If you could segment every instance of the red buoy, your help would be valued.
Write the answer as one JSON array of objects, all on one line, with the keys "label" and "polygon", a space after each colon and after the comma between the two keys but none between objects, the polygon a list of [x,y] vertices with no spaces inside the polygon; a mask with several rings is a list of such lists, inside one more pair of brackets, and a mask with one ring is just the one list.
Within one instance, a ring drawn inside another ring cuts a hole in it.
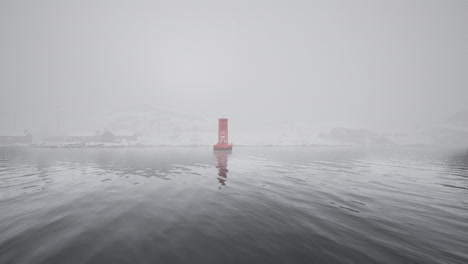
[{"label": "red buoy", "polygon": [[228,143],[228,119],[226,118],[221,118],[219,119],[218,120],[218,142],[217,144],[213,146],[214,150],[232,150],[232,145]]}]

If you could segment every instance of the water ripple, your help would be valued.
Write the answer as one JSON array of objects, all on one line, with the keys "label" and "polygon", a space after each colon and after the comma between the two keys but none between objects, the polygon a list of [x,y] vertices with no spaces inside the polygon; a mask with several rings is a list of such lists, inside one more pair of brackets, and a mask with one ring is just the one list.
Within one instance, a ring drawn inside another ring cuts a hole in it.
[{"label": "water ripple", "polygon": [[0,147],[0,263],[288,263],[467,263],[468,225],[467,218],[468,160],[466,151],[398,148],[379,150],[312,148],[240,148],[230,153],[214,155],[210,148],[162,149],[30,149],[14,150]]}]

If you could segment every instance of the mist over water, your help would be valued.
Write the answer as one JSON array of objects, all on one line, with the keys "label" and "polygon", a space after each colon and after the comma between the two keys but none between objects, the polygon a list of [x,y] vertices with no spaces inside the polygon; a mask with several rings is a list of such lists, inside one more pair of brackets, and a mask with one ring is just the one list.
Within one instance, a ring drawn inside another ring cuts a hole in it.
[{"label": "mist over water", "polygon": [[468,256],[466,252],[467,237],[468,153],[461,149],[397,148],[368,149],[345,147],[287,148],[238,148],[233,152],[213,152],[208,148],[168,148],[99,149],[26,149],[0,148],[0,177],[0,263],[11,263],[225,263],[466,263]]},{"label": "mist over water", "polygon": [[[285,134],[294,139],[294,132],[314,137],[336,127],[374,130],[379,133],[415,133],[415,137],[399,141],[410,144],[421,144],[421,133],[433,128],[457,112],[466,111],[468,54],[467,2],[459,0],[405,0],[383,1],[362,0],[354,1],[247,1],[154,1],[11,1],[0,2],[0,120],[0,133],[21,132],[27,128],[38,141],[50,136],[107,129],[120,129],[126,127],[116,121],[127,118],[124,113],[108,118],[123,108],[138,105],[149,105],[163,110],[184,113],[210,121],[223,116],[238,121],[233,128],[238,136],[237,144],[260,144],[261,139],[249,140],[258,134],[269,133],[267,143],[281,144],[275,139]],[[149,137],[157,137],[156,131],[148,131],[135,124],[128,126]],[[308,141],[305,136],[286,144],[304,144],[296,141]],[[173,123],[160,126],[167,129]],[[199,125],[210,130],[210,125]],[[169,138],[164,144],[173,144]],[[139,122],[141,116],[131,121]],[[176,128],[170,134],[177,134]]]},{"label": "mist over water", "polygon": [[[468,0],[242,0],[230,1],[208,0],[79,0],[0,0],[0,263],[382,263],[468,263],[468,106]],[[218,131],[218,119],[224,120]]]}]

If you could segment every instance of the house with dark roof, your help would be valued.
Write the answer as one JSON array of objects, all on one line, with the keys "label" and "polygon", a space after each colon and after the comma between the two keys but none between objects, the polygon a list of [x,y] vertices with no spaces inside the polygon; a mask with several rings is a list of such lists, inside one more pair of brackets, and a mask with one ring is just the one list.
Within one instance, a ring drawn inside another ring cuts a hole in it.
[{"label": "house with dark roof", "polygon": [[23,132],[25,133],[9,133],[2,135],[0,135],[0,145],[4,145],[23,144],[31,144],[33,139],[31,133],[30,134],[27,130]]},{"label": "house with dark roof", "polygon": [[125,130],[106,130],[101,136],[101,140],[102,142],[111,143],[127,141],[128,142],[133,141],[137,141],[138,139],[136,132]]}]

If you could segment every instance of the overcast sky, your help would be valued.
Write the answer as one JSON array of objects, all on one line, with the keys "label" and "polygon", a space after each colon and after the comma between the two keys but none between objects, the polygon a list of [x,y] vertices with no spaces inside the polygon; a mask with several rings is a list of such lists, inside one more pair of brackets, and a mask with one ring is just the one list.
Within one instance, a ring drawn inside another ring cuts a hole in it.
[{"label": "overcast sky", "polygon": [[223,115],[242,123],[263,125],[278,122],[354,122],[375,127],[401,127],[428,122],[465,109],[468,105],[468,1],[440,0],[292,1],[239,1],[134,1],[88,1],[44,0],[38,1],[0,0],[0,112],[3,117],[15,112],[36,115],[61,111],[65,113],[94,111],[132,104],[151,104],[159,107],[213,118]]}]

